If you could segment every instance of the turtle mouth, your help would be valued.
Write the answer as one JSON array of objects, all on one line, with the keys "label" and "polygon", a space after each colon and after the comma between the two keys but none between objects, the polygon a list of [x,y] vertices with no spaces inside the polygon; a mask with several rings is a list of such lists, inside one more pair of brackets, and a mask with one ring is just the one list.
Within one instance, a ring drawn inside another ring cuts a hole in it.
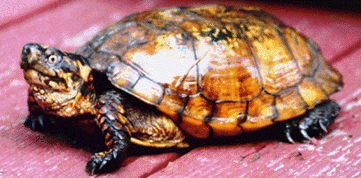
[{"label": "turtle mouth", "polygon": [[75,93],[68,93],[60,92],[53,90],[52,90],[47,87],[42,86],[44,85],[31,84],[29,90],[29,91],[33,96],[37,103],[42,107],[44,111],[46,111],[50,113],[55,113],[60,110],[66,107],[69,103],[70,102],[74,100],[76,96]]},{"label": "turtle mouth", "polygon": [[45,110],[58,110],[62,108],[61,104],[60,106],[56,99],[54,101],[54,97],[51,96],[57,93],[53,91],[43,87],[42,85],[41,85],[34,84],[30,85],[29,91],[34,97],[34,98],[41,107]]},{"label": "turtle mouth", "polygon": [[34,86],[38,86],[36,87],[43,90],[47,90],[57,92],[66,91],[67,87],[67,85],[64,79],[62,79],[56,76],[48,75],[38,70],[34,69],[28,69],[24,71],[24,77],[29,84]]},{"label": "turtle mouth", "polygon": [[76,98],[77,90],[68,90],[67,85],[64,79],[59,78],[57,74],[54,76],[50,76],[42,72],[35,69],[28,69],[24,71],[24,76],[26,80],[30,86],[29,91],[33,96],[36,101],[43,110],[51,113],[55,113],[60,110],[64,108]]}]

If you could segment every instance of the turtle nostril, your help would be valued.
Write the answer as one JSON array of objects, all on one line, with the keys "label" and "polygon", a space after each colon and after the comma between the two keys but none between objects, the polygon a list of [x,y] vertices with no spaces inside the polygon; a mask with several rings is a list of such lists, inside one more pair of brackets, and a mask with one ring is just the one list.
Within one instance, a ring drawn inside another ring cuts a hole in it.
[{"label": "turtle nostril", "polygon": [[30,48],[24,48],[23,53],[25,55],[32,53],[31,52]]},{"label": "turtle nostril", "polygon": [[24,45],[24,46],[22,50],[21,57],[20,66],[22,69],[26,69],[29,68],[30,64],[35,61],[39,59],[38,55],[40,52],[41,46],[37,44],[31,43]]},{"label": "turtle nostril", "polygon": [[25,45],[24,46],[22,50],[21,56],[21,60],[26,62],[31,63],[31,61],[35,61],[40,59],[43,48],[42,49],[41,45],[34,43],[29,43]]},{"label": "turtle nostril", "polygon": [[31,43],[27,43],[29,44],[24,45],[22,52],[23,55],[26,55],[37,52],[39,49],[40,51],[41,46],[37,44]]},{"label": "turtle nostril", "polygon": [[25,56],[29,54],[30,54],[31,51],[28,47],[24,46],[22,51],[22,55]]}]

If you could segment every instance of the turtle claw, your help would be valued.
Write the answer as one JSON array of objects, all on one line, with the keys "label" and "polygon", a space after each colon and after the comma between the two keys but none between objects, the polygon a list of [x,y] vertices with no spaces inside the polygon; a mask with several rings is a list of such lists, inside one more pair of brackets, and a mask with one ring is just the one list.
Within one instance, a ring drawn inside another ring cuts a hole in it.
[{"label": "turtle claw", "polygon": [[25,119],[24,126],[36,131],[44,133],[48,133],[54,131],[54,126],[56,122],[52,116],[45,114],[29,114],[27,118]]},{"label": "turtle claw", "polygon": [[33,130],[38,131],[43,131],[44,129],[44,116],[42,115],[34,115],[30,114],[26,119],[24,123],[25,126],[28,127]]},{"label": "turtle claw", "polygon": [[296,142],[292,139],[291,134],[291,132],[289,131],[287,131],[285,132],[287,140],[291,143],[295,143]]},{"label": "turtle claw", "polygon": [[319,125],[322,130],[326,133],[328,130],[327,131],[327,126],[326,126],[321,122],[319,122]]},{"label": "turtle claw", "polygon": [[99,174],[108,170],[106,167],[115,166],[114,161],[116,161],[117,160],[113,157],[114,153],[112,153],[113,151],[109,152],[111,153],[105,152],[97,153],[92,156],[88,162],[86,166],[86,170],[90,175]]},{"label": "turtle claw", "polygon": [[39,117],[38,120],[38,122],[43,129],[44,127],[44,122],[43,117]]},{"label": "turtle claw", "polygon": [[297,140],[301,140],[305,139],[309,140],[313,137],[317,137],[326,132],[327,132],[327,127],[333,123],[335,118],[339,112],[340,108],[338,104],[332,101],[328,101],[315,107],[315,108],[304,115],[294,119],[295,120],[287,121],[286,123],[284,132],[287,139],[290,143],[294,143],[292,135],[296,136]]},{"label": "turtle claw", "polygon": [[91,175],[97,174],[101,172],[99,171],[105,166],[107,162],[101,158],[104,157],[99,155],[100,154],[96,154],[92,156],[88,162],[86,166],[86,171]]},{"label": "turtle claw", "polygon": [[285,135],[287,140],[289,140],[287,141],[291,143],[295,143],[295,142],[291,135],[292,128],[292,124],[286,123],[285,127],[284,132]]},{"label": "turtle claw", "polygon": [[311,138],[308,134],[306,130],[300,130],[300,132],[305,139],[310,140],[311,140]]}]

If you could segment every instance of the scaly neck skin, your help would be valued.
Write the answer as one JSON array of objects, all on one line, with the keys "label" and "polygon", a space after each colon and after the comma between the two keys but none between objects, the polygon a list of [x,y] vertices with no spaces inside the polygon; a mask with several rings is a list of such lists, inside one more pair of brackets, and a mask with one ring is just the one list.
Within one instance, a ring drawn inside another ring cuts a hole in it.
[{"label": "scaly neck skin", "polygon": [[92,91],[90,92],[85,92],[87,93],[82,92],[78,92],[74,95],[73,99],[66,102],[63,102],[62,105],[61,109],[55,111],[55,114],[62,117],[74,117],[83,115],[88,114],[95,115],[97,114],[95,106],[96,94]]},{"label": "scaly neck skin", "polygon": [[81,114],[85,114],[88,113],[92,115],[97,115],[96,103],[97,97],[95,92],[93,83],[91,83],[88,87],[87,85],[88,90],[85,90],[88,92],[80,94],[80,96],[78,100],[78,103],[76,104],[75,105],[79,107],[79,111]]},{"label": "scaly neck skin", "polygon": [[[91,73],[89,73],[84,76],[82,76],[84,80],[79,84],[79,88],[78,89],[74,89],[63,94],[64,95],[63,97],[59,97],[59,93],[57,98],[66,98],[70,98],[69,99],[61,103],[61,108],[57,110],[54,110],[56,115],[63,117],[74,117],[83,115],[88,114],[95,115],[97,114],[97,110],[95,105],[96,97],[95,89],[93,83],[93,77]],[[55,98],[57,97],[52,97]]]},{"label": "scaly neck skin", "polygon": [[[79,75],[80,75],[82,79],[81,86],[76,91],[76,95],[73,100],[70,104],[65,110],[65,112],[68,112],[73,114],[73,116],[78,116],[86,114],[96,115],[97,113],[95,104],[96,98],[95,88],[93,83],[94,81],[91,67],[88,65],[83,65],[78,61],[77,60],[79,67]],[[62,113],[65,114],[67,113]]]}]

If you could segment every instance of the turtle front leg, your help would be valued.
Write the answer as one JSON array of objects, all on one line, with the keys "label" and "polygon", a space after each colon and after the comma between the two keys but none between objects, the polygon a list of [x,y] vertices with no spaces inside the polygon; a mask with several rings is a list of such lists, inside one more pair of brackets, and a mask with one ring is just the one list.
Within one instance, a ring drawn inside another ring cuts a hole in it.
[{"label": "turtle front leg", "polygon": [[311,110],[304,115],[290,121],[286,121],[284,132],[288,141],[294,143],[293,137],[297,138],[306,139],[311,139],[311,137],[317,137],[326,132],[328,127],[333,123],[340,110],[340,106],[335,102],[330,100],[318,105],[312,110]]},{"label": "turtle front leg", "polygon": [[126,155],[130,142],[130,135],[121,122],[123,120],[125,120],[122,115],[124,112],[123,106],[121,104],[121,100],[120,96],[115,93],[117,92],[108,92],[101,96],[97,104],[98,114],[97,118],[95,120],[97,124],[101,129],[105,137],[105,143],[108,149],[108,150],[102,152],[96,153],[91,157],[87,164],[86,169],[91,175],[103,172],[110,169],[115,169],[122,162]]},{"label": "turtle front leg", "polygon": [[48,127],[50,124],[51,123],[50,116],[42,111],[42,109],[35,100],[32,93],[30,92],[29,91],[28,98],[28,106],[30,114],[27,117],[24,123],[24,126],[31,128],[33,130],[41,132],[45,132]]}]

